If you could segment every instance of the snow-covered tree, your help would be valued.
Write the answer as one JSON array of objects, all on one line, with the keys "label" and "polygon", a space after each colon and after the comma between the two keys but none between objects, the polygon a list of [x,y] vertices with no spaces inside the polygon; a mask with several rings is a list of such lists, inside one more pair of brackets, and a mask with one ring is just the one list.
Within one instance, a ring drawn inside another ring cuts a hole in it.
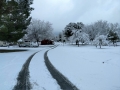
[{"label": "snow-covered tree", "polygon": [[68,40],[69,37],[73,35],[73,34],[72,30],[68,30],[70,29],[64,31],[66,32],[64,33],[67,40]]},{"label": "snow-covered tree", "polygon": [[85,25],[82,30],[88,34],[89,34],[89,37],[92,42],[95,38],[97,34],[98,36],[98,34],[101,35],[107,35],[109,30],[109,23],[106,21],[98,20],[100,21],[98,21],[94,23],[89,25]]},{"label": "snow-covered tree", "polygon": [[93,40],[93,44],[97,47],[98,46],[100,46],[100,49],[102,45],[105,46],[103,45],[108,45],[108,41],[105,39],[108,38],[104,35],[100,35],[96,36],[97,37]]},{"label": "snow-covered tree", "polygon": [[[30,23],[31,17],[29,17],[31,12],[34,9],[29,6],[32,4],[32,0],[2,0],[0,3],[1,6],[2,4],[2,8],[0,5],[0,38],[1,40],[11,42],[16,41],[23,37],[26,32],[25,31],[25,30]],[[1,11],[2,9],[2,13]]]},{"label": "snow-covered tree", "polygon": [[68,40],[73,34],[77,32],[77,31],[82,29],[84,25],[82,22],[79,22],[75,23],[70,23],[67,25],[66,26],[64,30],[64,34],[67,39]]},{"label": "snow-covered tree", "polygon": [[90,42],[91,40],[92,42],[95,38],[97,32],[93,29],[93,25],[85,25],[82,30],[83,31],[89,35]]},{"label": "snow-covered tree", "polygon": [[27,35],[28,39],[32,40],[36,40],[34,41],[38,42],[44,39],[52,39],[53,37],[52,29],[53,31],[52,24],[49,22],[45,22],[40,20],[34,19],[32,19],[32,21],[30,25],[28,26],[27,31]]},{"label": "snow-covered tree", "polygon": [[67,25],[66,26],[64,30],[64,34],[67,40],[68,40],[69,37],[73,35],[72,29],[73,30],[74,29],[72,23],[70,23]]},{"label": "snow-covered tree", "polygon": [[120,24],[119,24],[117,32],[118,32],[119,40],[120,42]]},{"label": "snow-covered tree", "polygon": [[83,44],[84,43],[85,44],[89,44],[89,35],[84,32],[80,31],[77,33],[75,34],[77,34],[77,38],[79,41],[80,42]]},{"label": "snow-covered tree", "polygon": [[72,42],[76,42],[76,46],[77,44],[79,47],[79,43],[80,41],[83,45],[83,42],[85,44],[89,44],[90,39],[89,41],[89,35],[82,31],[77,31],[77,32],[73,34],[74,35],[70,37],[70,41]]},{"label": "snow-covered tree", "polygon": [[115,45],[116,41],[119,40],[119,37],[117,32],[113,30],[110,30],[107,36],[107,39],[111,41],[115,47]]},{"label": "snow-covered tree", "polygon": [[60,41],[61,43],[62,39],[62,34],[60,32],[58,36],[58,41]]}]

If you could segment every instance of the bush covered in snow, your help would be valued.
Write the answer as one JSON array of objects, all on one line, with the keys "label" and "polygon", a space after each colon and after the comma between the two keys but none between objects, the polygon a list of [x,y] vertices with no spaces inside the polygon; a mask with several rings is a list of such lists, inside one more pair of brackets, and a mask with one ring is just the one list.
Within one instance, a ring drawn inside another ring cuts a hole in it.
[{"label": "bush covered in snow", "polygon": [[75,44],[79,46],[80,41],[82,44],[89,44],[90,40],[89,39],[89,35],[84,32],[80,31],[78,31],[72,35],[69,39],[72,43],[75,42],[77,43]]},{"label": "bush covered in snow", "polygon": [[105,46],[108,45],[108,41],[105,39],[108,38],[104,35],[100,35],[96,37],[94,41],[93,39],[93,45],[97,46],[95,47],[100,46],[101,49],[101,46]]}]

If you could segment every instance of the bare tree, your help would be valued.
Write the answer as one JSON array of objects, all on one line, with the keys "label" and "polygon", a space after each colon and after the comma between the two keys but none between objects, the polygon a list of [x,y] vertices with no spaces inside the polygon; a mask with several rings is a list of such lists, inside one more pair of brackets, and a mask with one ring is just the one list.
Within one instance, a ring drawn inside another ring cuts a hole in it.
[{"label": "bare tree", "polygon": [[95,39],[96,35],[107,35],[109,31],[110,27],[109,28],[109,23],[106,21],[104,21],[100,20],[92,24],[84,26],[83,28],[83,32],[84,31],[89,34],[90,40],[93,41]]},{"label": "bare tree", "polygon": [[46,22],[39,20],[36,19],[32,19],[32,21],[30,25],[28,26],[27,31],[27,35],[28,39],[33,40],[31,41],[35,41],[39,44],[38,45],[40,44],[38,43],[40,40],[47,39],[51,39],[52,37],[52,29],[53,31],[52,24],[50,22]]}]

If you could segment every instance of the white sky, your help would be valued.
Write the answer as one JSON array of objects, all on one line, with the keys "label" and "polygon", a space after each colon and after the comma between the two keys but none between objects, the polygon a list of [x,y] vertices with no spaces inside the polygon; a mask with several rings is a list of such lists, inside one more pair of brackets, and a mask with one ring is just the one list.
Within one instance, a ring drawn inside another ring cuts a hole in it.
[{"label": "white sky", "polygon": [[85,24],[90,24],[99,20],[107,20],[108,22],[115,23],[117,22],[120,23],[120,0],[34,0],[32,7],[34,8],[34,9],[31,14],[32,18],[36,18],[42,20],[51,22],[53,24],[54,32],[61,32],[68,23],[73,22],[83,22]]}]

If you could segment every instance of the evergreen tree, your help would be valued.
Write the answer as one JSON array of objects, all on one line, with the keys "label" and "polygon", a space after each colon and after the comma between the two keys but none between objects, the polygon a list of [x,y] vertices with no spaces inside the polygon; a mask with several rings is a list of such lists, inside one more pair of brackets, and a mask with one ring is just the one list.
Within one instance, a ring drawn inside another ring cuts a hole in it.
[{"label": "evergreen tree", "polygon": [[31,19],[30,14],[30,12],[34,9],[29,6],[32,4],[32,0],[20,0],[18,1],[12,0],[10,1],[4,1],[2,4],[3,8],[0,9],[4,12],[0,12],[0,20],[1,18],[0,25],[0,40],[11,42],[16,41],[24,36],[25,32],[26,34],[25,30],[30,23]]},{"label": "evergreen tree", "polygon": [[[2,18],[6,10],[6,7],[5,9],[6,5],[5,0],[0,0],[0,28],[1,28],[2,24]],[[1,30],[1,29],[0,29],[0,30]]]},{"label": "evergreen tree", "polygon": [[12,22],[13,24],[11,17],[13,12],[14,6],[12,2],[13,2],[13,0],[11,1],[2,0],[1,4],[2,6],[0,10],[0,40],[7,41],[9,41],[11,37],[10,38],[12,31],[10,30],[13,30],[13,26]]},{"label": "evergreen tree", "polygon": [[118,33],[112,30],[110,30],[107,36],[108,40],[110,40],[113,44],[114,45],[119,38],[118,34],[116,34]]},{"label": "evergreen tree", "polygon": [[73,33],[72,31],[74,27],[73,26],[74,23],[70,23],[67,25],[66,26],[64,30],[64,34],[67,39],[74,34]]},{"label": "evergreen tree", "polygon": [[67,38],[69,38],[75,34],[76,34],[76,32],[82,29],[84,25],[82,22],[79,22],[75,23],[70,23],[67,25],[66,26],[64,30],[64,34],[67,40],[69,39]]},{"label": "evergreen tree", "polygon": [[31,19],[30,14],[33,9],[33,8],[30,7],[31,3],[32,5],[33,0],[19,0],[18,5],[18,10],[19,14],[17,14],[18,19],[17,17],[18,21],[17,20],[18,25],[17,23],[16,28],[17,29],[22,27],[22,29],[26,29],[27,27],[30,23]]},{"label": "evergreen tree", "polygon": [[66,38],[68,38],[73,35],[73,34],[72,30],[68,29],[67,31],[66,29],[64,33]]},{"label": "evergreen tree", "polygon": [[59,41],[62,41],[62,35],[63,34],[59,33]]}]

